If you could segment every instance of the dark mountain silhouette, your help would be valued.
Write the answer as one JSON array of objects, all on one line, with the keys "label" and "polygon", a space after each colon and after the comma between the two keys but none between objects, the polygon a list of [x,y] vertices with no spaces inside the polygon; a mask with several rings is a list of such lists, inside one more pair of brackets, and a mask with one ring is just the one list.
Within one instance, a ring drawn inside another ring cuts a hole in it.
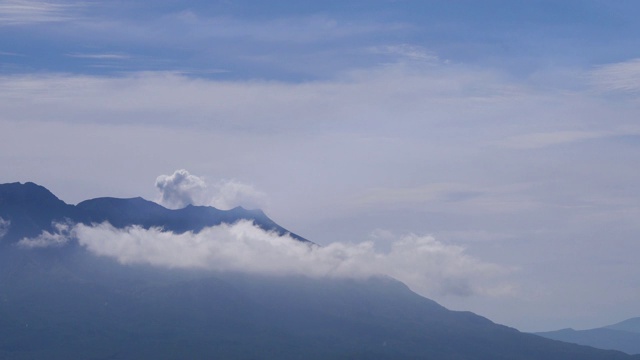
[{"label": "dark mountain silhouette", "polygon": [[56,220],[61,221],[67,218],[78,218],[79,213],[74,206],[65,203],[59,199],[44,187],[31,183],[19,184],[21,183],[0,184],[0,218],[10,222],[9,230],[1,240],[5,242],[13,242],[25,237],[33,237],[38,235],[44,230],[53,231],[52,224]]},{"label": "dark mountain silhouette", "polygon": [[167,209],[156,203],[138,197],[129,199],[107,198],[100,198],[84,201],[75,207],[82,212],[84,223],[98,223],[107,221],[116,227],[124,227],[132,225],[140,225],[146,228],[155,227],[161,227],[167,230],[179,233],[190,231],[200,232],[203,228],[219,225],[223,223],[231,224],[242,219],[251,220],[263,229],[276,232],[281,235],[288,234],[297,239],[303,241],[307,240],[285,229],[274,222],[261,210],[250,210],[239,207],[228,210],[221,210],[208,206],[197,206],[189,205],[183,209],[173,210]]},{"label": "dark mountain silhouette", "polygon": [[587,359],[640,359],[617,351],[608,351],[551,340],[503,326],[470,312],[451,311],[430,300],[416,294],[394,279],[382,277],[358,280],[293,276],[267,276],[205,271],[164,269],[147,266],[125,266],[109,259],[95,256],[79,246],[27,249],[14,245],[23,237],[49,229],[51,221],[110,222],[116,226],[139,225],[147,227],[160,226],[173,231],[197,230],[206,226],[247,218],[273,231],[287,232],[260,212],[238,208],[227,211],[193,206],[178,210],[170,210],[142,199],[93,199],[74,206],[65,204],[44,188],[29,183],[0,185],[0,217],[12,222],[0,248],[0,359],[390,359],[521,359],[526,360]]},{"label": "dark mountain silhouette", "polygon": [[591,346],[596,348],[618,350],[630,354],[640,354],[640,316],[611,325],[593,329],[583,330],[565,329],[554,331],[536,333],[539,335],[548,338],[573,343]]},{"label": "dark mountain silhouette", "polygon": [[190,205],[185,208],[176,210],[168,209],[156,203],[140,198],[123,199],[104,197],[84,201],[75,206],[64,203],[44,187],[31,183],[0,184],[0,218],[10,222],[9,230],[3,238],[4,242],[15,242],[26,237],[35,237],[43,231],[55,232],[53,223],[58,222],[82,223],[86,224],[107,222],[116,227],[121,228],[132,225],[139,225],[145,228],[162,227],[166,230],[178,233],[189,231],[197,232],[206,227],[227,223],[231,224],[240,220],[250,220],[263,229],[283,235],[288,233],[294,238],[306,242],[307,240],[281,227],[269,218],[260,210],[249,210],[239,207],[228,210],[221,210],[211,207]]}]

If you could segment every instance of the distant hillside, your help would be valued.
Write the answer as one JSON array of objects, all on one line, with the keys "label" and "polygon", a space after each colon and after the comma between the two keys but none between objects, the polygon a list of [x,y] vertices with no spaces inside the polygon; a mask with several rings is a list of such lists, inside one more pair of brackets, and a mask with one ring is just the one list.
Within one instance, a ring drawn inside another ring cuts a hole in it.
[{"label": "distant hillside", "polygon": [[585,330],[562,329],[557,331],[543,332],[536,333],[536,334],[547,338],[578,344],[591,346],[596,348],[605,349],[618,350],[630,354],[640,354],[640,317],[630,319],[611,325],[593,329]]},{"label": "distant hillside", "polygon": [[609,329],[625,331],[629,332],[638,333],[640,334],[640,317],[636,317],[611,325],[604,327],[608,329]]}]

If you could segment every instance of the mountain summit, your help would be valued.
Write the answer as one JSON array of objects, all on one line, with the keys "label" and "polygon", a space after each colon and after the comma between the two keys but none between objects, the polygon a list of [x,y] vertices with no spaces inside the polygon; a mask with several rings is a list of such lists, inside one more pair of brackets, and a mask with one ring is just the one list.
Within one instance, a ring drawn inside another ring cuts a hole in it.
[{"label": "mountain summit", "polygon": [[[14,246],[22,238],[53,230],[52,222],[67,221],[90,224],[108,221],[117,228],[132,225],[167,229],[173,232],[198,231],[211,226],[247,219],[264,229],[281,234],[290,234],[260,211],[237,208],[225,211],[209,207],[189,206],[179,210],[171,210],[140,198],[125,199],[101,198],[85,201],[75,206],[66,204],[40,185],[12,183],[0,186],[0,215],[4,224],[9,224],[0,247],[0,359],[355,359],[558,360],[562,359],[605,360],[640,359],[617,351],[608,351],[551,340],[503,326],[470,312],[452,311],[411,291],[407,286],[386,276],[352,279],[334,277],[251,274],[242,272],[162,268],[149,265],[123,265],[110,258],[97,256],[81,246],[71,246],[62,251]],[[292,235],[297,241],[308,242],[298,236]]]},{"label": "mountain summit", "polygon": [[280,235],[288,234],[299,241],[305,242],[309,241],[287,230],[274,222],[262,210],[249,210],[239,207],[228,210],[220,210],[215,207],[190,205],[184,208],[176,210],[168,209],[158,204],[139,197],[127,199],[106,197],[87,200],[75,205],[70,205],[59,199],[43,186],[28,182],[23,184],[19,183],[0,184],[0,217],[10,224],[3,240],[12,243],[26,237],[34,237],[45,231],[53,232],[55,222],[67,222],[89,224],[108,222],[119,229],[136,224],[145,228],[158,227],[177,233],[189,231],[198,232],[204,228],[224,224],[231,224],[241,220],[249,220],[266,231],[272,231]]}]

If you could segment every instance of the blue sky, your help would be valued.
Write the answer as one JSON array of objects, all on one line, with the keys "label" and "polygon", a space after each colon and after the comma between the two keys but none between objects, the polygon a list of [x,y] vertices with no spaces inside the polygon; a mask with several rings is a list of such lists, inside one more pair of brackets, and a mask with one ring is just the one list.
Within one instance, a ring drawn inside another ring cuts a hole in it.
[{"label": "blue sky", "polygon": [[222,193],[216,199],[262,206],[275,221],[320,244],[373,242],[382,252],[403,237],[432,235],[448,252],[447,269],[464,268],[457,278],[468,284],[468,291],[460,292],[408,282],[413,289],[452,308],[470,310],[523,330],[547,330],[563,327],[589,328],[640,315],[640,269],[636,264],[640,232],[640,171],[640,25],[636,18],[640,5],[635,1],[376,1],[155,1],[68,2],[64,1],[0,1],[0,182],[33,181],[45,186],[69,203],[100,196],[160,198],[153,180],[183,167]]},{"label": "blue sky", "polygon": [[638,46],[636,34],[640,27],[634,17],[637,4],[632,1],[603,2],[599,1],[485,1],[480,4],[473,1],[432,2],[426,1],[378,1],[316,2],[278,1],[274,2],[236,1],[191,2],[165,1],[155,2],[152,8],[143,2],[130,1],[94,2],[56,2],[4,1],[2,5],[3,73],[49,71],[94,74],[112,74],[123,71],[183,71],[202,76],[273,79],[293,81],[327,78],[350,69],[374,66],[395,60],[394,56],[403,55],[398,51],[384,51],[391,43],[421,47],[447,61],[500,67],[520,77],[553,66],[588,66],[626,60]]}]

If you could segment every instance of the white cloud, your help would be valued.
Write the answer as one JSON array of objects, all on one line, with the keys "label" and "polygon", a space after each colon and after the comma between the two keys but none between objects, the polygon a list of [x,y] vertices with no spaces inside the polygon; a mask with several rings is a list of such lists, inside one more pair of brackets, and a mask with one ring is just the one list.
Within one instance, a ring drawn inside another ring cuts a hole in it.
[{"label": "white cloud", "polygon": [[206,196],[207,186],[203,178],[190,174],[187,170],[181,169],[176,171],[171,175],[161,175],[157,177],[155,185],[161,193],[160,203],[167,207],[176,209],[184,207],[191,204],[196,205],[202,205],[201,201],[204,196]]},{"label": "white cloud", "polygon": [[253,185],[245,184],[233,179],[224,179],[226,180],[221,180],[214,184],[215,193],[211,201],[211,205],[217,208],[224,209],[229,209],[239,205],[251,209],[258,208],[262,208],[266,201],[266,194],[258,190]]},{"label": "white cloud", "polygon": [[[163,25],[173,27],[188,28],[196,36],[220,38],[248,38],[270,42],[285,41],[289,43],[304,43],[372,34],[406,28],[400,24],[387,24],[360,22],[346,22],[322,15],[318,15],[298,17],[286,17],[263,21],[247,21],[243,19],[228,17],[206,17],[191,11],[183,11],[162,18]],[[167,36],[175,36],[175,32]]]},{"label": "white cloud", "polygon": [[628,92],[635,93],[640,92],[640,59],[636,58],[623,62],[605,65],[598,68],[591,73],[591,77],[594,84],[597,88],[603,91]]},{"label": "white cloud", "polygon": [[102,60],[125,60],[130,58],[130,55],[111,53],[98,53],[90,54],[76,53],[71,54],[67,54],[67,56],[77,58],[91,59]]},{"label": "white cloud", "polygon": [[53,233],[44,230],[41,234],[34,238],[24,238],[19,241],[17,245],[24,248],[36,248],[59,247],[67,244],[70,240],[72,236],[71,233],[73,229],[68,223],[54,223],[53,226],[55,230]]},{"label": "white cloud", "polygon": [[7,0],[0,3],[0,25],[14,25],[44,22],[56,22],[69,20],[74,18],[74,12],[78,5],[67,4],[50,1],[24,0]]},{"label": "white cloud", "polygon": [[9,229],[11,222],[0,217],[0,239],[2,239],[7,233]]},{"label": "white cloud", "polygon": [[80,244],[96,255],[111,257],[124,264],[147,264],[155,266],[173,268],[188,268],[279,275],[301,275],[313,277],[338,277],[361,278],[377,275],[388,275],[403,281],[415,290],[424,294],[468,296],[473,294],[504,295],[509,286],[495,280],[508,273],[507,269],[494,264],[485,263],[466,254],[463,247],[441,243],[430,236],[407,235],[394,241],[389,252],[384,253],[376,250],[372,241],[355,244],[333,243],[323,247],[300,242],[288,237],[265,231],[247,221],[241,221],[232,225],[225,224],[204,229],[198,233],[187,232],[182,234],[176,234],[155,228],[147,230],[137,226],[117,229],[106,223],[94,226],[77,225],[73,231]]},{"label": "white cloud", "polygon": [[221,180],[211,185],[207,183],[204,178],[191,174],[186,170],[182,169],[176,171],[171,175],[162,175],[157,178],[156,183],[156,187],[160,190],[161,194],[160,203],[170,208],[182,208],[190,204],[195,205],[202,205],[213,206],[220,209],[229,209],[238,206],[243,206],[249,208],[260,208],[265,203],[266,195],[256,189],[251,185],[242,183],[233,179],[227,180]]},{"label": "white cloud", "polygon": [[[344,129],[355,128],[364,133],[398,134],[399,131],[426,127],[432,124],[445,125],[450,122],[456,123],[472,114],[479,124],[491,125],[501,113],[508,112],[515,108],[529,108],[535,97],[523,96],[523,88],[508,84],[491,72],[477,72],[446,66],[430,66],[414,68],[401,64],[351,73],[341,79],[300,83],[257,81],[238,81],[234,82],[191,78],[175,72],[151,72],[129,73],[120,77],[72,76],[57,74],[49,74],[42,76],[0,76],[0,99],[6,119],[15,121],[41,119],[65,122],[93,122],[166,125],[172,127],[190,125],[200,129],[227,133],[257,131],[263,134],[312,132],[336,127]],[[180,123],[170,114],[180,114]],[[107,105],[103,98],[110,98]]]},{"label": "white cloud", "polygon": [[434,53],[421,46],[408,44],[401,44],[397,45],[378,46],[368,49],[375,54],[387,54],[414,61],[421,61],[433,63],[439,63],[440,61],[439,57]]},{"label": "white cloud", "polygon": [[56,223],[54,232],[43,231],[38,237],[19,240],[18,246],[30,249],[63,246],[75,240],[93,254],[112,258],[125,265],[143,264],[166,268],[195,269],[279,276],[298,275],[313,277],[360,278],[384,275],[393,277],[405,283],[414,290],[426,296],[468,296],[478,294],[492,296],[510,295],[513,287],[502,279],[512,270],[495,264],[483,262],[465,253],[464,247],[442,243],[431,236],[408,235],[399,237],[390,232],[379,230],[374,232],[390,240],[389,250],[384,252],[377,249],[373,242],[349,243],[335,242],[323,247],[298,241],[287,235],[283,236],[263,230],[249,221],[244,220],[236,223],[205,228],[198,233],[188,232],[178,234],[157,228],[145,229],[137,225],[119,229],[107,223],[93,225]]}]

